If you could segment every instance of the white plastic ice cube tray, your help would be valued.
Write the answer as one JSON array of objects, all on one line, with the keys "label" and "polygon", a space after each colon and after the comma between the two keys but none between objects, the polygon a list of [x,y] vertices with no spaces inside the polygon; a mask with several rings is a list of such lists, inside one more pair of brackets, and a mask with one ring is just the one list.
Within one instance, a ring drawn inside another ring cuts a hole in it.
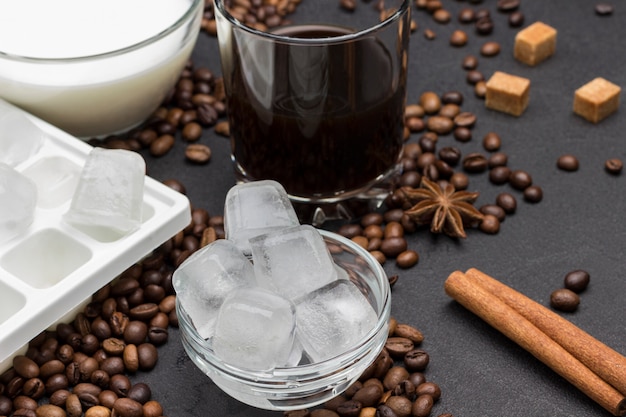
[{"label": "white plastic ice cube tray", "polygon": [[[79,230],[61,221],[62,215],[68,210],[75,186],[87,156],[93,148],[88,144],[25,112],[32,121],[49,135],[38,153],[15,168],[44,187],[48,178],[62,173],[66,181],[51,195],[40,195],[34,221],[25,234],[0,244],[0,372],[9,366],[13,356],[21,352],[32,338],[50,326],[60,321],[70,312],[87,300],[96,291],[133,264],[139,261],[162,243],[188,225],[190,221],[190,205],[186,197],[148,176],[145,181],[142,225],[137,231],[122,237],[91,230]],[[17,108],[0,99],[0,114]]]}]

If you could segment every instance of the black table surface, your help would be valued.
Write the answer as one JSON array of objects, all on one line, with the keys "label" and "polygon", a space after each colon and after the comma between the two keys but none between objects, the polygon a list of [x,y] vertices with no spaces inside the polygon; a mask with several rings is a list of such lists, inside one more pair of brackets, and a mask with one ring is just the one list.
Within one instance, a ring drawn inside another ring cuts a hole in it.
[{"label": "black table surface", "polygon": [[[587,0],[525,1],[520,7],[526,18],[524,26],[539,20],[559,31],[555,56],[535,67],[524,66],[513,58],[514,37],[519,29],[509,27],[506,15],[497,11],[495,0],[476,4],[458,1],[443,2],[454,18],[447,24],[436,24],[425,11],[411,8],[419,29],[411,36],[407,103],[415,103],[424,91],[444,92],[456,89],[466,96],[462,108],[478,115],[471,142],[459,143],[450,135],[441,137],[439,143],[458,146],[464,154],[474,151],[484,152],[481,139],[490,130],[502,136],[502,151],[509,155],[509,167],[528,171],[545,196],[538,205],[524,202],[521,193],[507,185],[491,185],[486,173],[470,175],[470,190],[481,192],[476,205],[493,203],[498,192],[509,191],[518,197],[517,213],[507,217],[496,236],[470,229],[467,238],[459,241],[423,230],[408,236],[409,246],[420,254],[419,265],[407,270],[398,269],[392,261],[384,265],[388,274],[400,274],[392,294],[392,314],[398,321],[417,326],[426,335],[422,347],[431,355],[426,377],[440,385],[443,395],[433,410],[432,416],[447,412],[457,417],[479,416],[606,416],[611,415],[538,360],[451,299],[444,292],[443,283],[451,272],[476,267],[547,307],[551,291],[562,287],[565,273],[580,268],[590,272],[591,282],[576,313],[558,313],[621,353],[626,354],[625,294],[626,202],[626,173],[616,176],[606,173],[603,163],[609,158],[626,158],[626,119],[624,109],[595,125],[572,113],[574,91],[599,75],[620,86],[626,86],[626,7],[619,1],[612,16],[595,15],[595,3]],[[153,371],[136,375],[135,379],[149,383],[168,416],[278,416],[282,413],[255,409],[228,397],[197,369],[184,352],[177,329],[172,330],[169,343],[160,348],[160,360]],[[183,182],[193,205],[222,215],[224,197],[234,181],[229,153],[229,141],[208,129],[199,142],[209,145],[214,153],[208,165],[198,166],[184,161],[184,141],[178,140],[172,152],[158,159],[146,154],[149,175],[161,181],[173,177]],[[460,63],[468,53],[479,57],[479,70],[488,78],[496,69],[531,79],[530,104],[521,118],[485,109],[484,101],[476,98]],[[490,10],[496,28],[490,36],[478,36],[471,25],[461,25],[455,17],[462,7]],[[216,39],[201,32],[193,57],[194,63],[221,74]],[[577,172],[563,172],[556,167],[557,157],[568,152],[578,157],[581,166]],[[501,43],[501,54],[490,58],[479,56],[480,45],[491,40]],[[459,49],[449,46],[450,34],[456,29],[466,30],[470,41]],[[309,13],[322,13],[314,0],[303,1],[295,15]],[[425,39],[424,30],[429,28],[437,34],[434,40]],[[374,2],[363,3],[359,7],[372,7]]]}]

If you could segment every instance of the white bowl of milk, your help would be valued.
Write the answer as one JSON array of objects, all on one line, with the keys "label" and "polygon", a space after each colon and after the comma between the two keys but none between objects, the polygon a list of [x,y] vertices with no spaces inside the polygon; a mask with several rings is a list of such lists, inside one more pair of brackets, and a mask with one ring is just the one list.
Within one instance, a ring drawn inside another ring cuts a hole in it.
[{"label": "white bowl of milk", "polygon": [[200,28],[205,0],[108,0],[104,2],[93,0],[20,0],[0,2],[0,97],[78,137],[84,138],[99,137],[127,130],[140,124],[160,105],[175,84],[193,50]]}]

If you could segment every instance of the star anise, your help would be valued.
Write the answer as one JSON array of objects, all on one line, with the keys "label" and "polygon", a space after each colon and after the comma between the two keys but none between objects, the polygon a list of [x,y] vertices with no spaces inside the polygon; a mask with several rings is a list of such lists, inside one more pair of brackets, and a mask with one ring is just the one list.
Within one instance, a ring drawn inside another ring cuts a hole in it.
[{"label": "star anise", "polygon": [[444,233],[452,237],[461,238],[467,237],[463,226],[473,225],[483,220],[483,215],[473,205],[479,194],[478,192],[456,191],[453,185],[447,184],[443,189],[436,183],[423,176],[420,188],[404,187],[402,190],[411,203],[415,205],[404,212],[418,224],[430,224],[430,230],[434,233]]}]

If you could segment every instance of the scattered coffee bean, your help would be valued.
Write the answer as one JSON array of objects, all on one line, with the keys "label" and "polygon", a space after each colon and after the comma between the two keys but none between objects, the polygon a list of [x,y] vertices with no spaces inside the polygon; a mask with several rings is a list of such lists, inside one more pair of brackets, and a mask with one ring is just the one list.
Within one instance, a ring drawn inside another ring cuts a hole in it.
[{"label": "scattered coffee bean", "polygon": [[462,62],[462,68],[466,70],[475,70],[478,66],[478,59],[473,55],[468,55],[466,56],[465,56]]},{"label": "scattered coffee bean", "polygon": [[524,190],[528,188],[528,187],[532,185],[532,177],[526,171],[520,170],[512,170],[509,181],[512,187],[519,190]]},{"label": "scattered coffee bean", "polygon": [[515,213],[517,206],[517,202],[516,197],[509,193],[504,192],[496,195],[496,204],[504,210],[506,214],[511,214]]},{"label": "scattered coffee bean", "polygon": [[413,250],[405,250],[399,254],[396,258],[396,262],[397,266],[403,269],[411,268],[416,265],[419,261],[419,256],[417,252]]},{"label": "scattered coffee bean", "polygon": [[605,161],[605,170],[609,173],[615,175],[616,175],[620,174],[623,168],[623,163],[620,159],[616,158],[612,158]]},{"label": "scattered coffee bean", "polygon": [[461,23],[466,24],[474,22],[475,18],[475,13],[473,9],[471,8],[463,8],[459,11],[458,16],[458,21]]},{"label": "scattered coffee bean", "polygon": [[538,186],[534,185],[531,185],[525,189],[523,194],[525,200],[531,203],[537,203],[541,201],[543,197],[543,193],[542,189]]},{"label": "scattered coffee bean", "polygon": [[433,18],[436,22],[446,24],[444,23],[448,23],[451,19],[451,15],[450,12],[445,9],[441,8],[440,8],[433,13]]},{"label": "scattered coffee bean", "polygon": [[482,142],[484,149],[490,152],[496,151],[500,149],[501,145],[501,139],[500,137],[497,133],[493,132],[488,132],[483,138],[483,142]]},{"label": "scattered coffee bean", "polygon": [[493,22],[491,18],[487,16],[483,16],[485,17],[478,18],[478,16],[476,22],[475,20],[475,25],[476,33],[480,35],[488,35],[492,33],[494,28],[494,26]]},{"label": "scattered coffee bean", "polygon": [[477,119],[475,115],[474,114],[470,112],[465,111],[460,113],[454,118],[454,122],[456,126],[465,127],[471,127],[475,124]]},{"label": "scattered coffee bean", "polygon": [[590,277],[589,273],[583,270],[573,270],[566,274],[564,281],[564,287],[576,293],[580,293],[586,289],[590,281]]},{"label": "scattered coffee bean", "polygon": [[520,27],[524,24],[525,18],[524,14],[520,11],[516,11],[512,13],[511,13],[508,18],[508,22],[509,26],[515,28]]},{"label": "scattered coffee bean", "polygon": [[204,164],[208,162],[211,158],[212,153],[210,148],[206,145],[202,144],[191,144],[186,147],[185,153],[185,157],[191,162],[198,164]]},{"label": "scattered coffee bean", "polygon": [[500,52],[500,44],[494,41],[490,41],[485,43],[481,46],[480,51],[481,55],[488,57],[492,57],[498,55]]},{"label": "scattered coffee bean", "polygon": [[601,2],[603,3],[597,3],[595,6],[595,13],[600,16],[608,16],[613,14],[614,10],[613,4]]},{"label": "scattered coffee bean", "polygon": [[432,40],[436,38],[436,34],[433,30],[429,29],[425,29],[424,32],[424,37],[428,40]]},{"label": "scattered coffee bean", "polygon": [[487,89],[487,85],[485,81],[480,81],[475,84],[474,89],[475,95],[477,98],[484,99],[486,95]]},{"label": "scattered coffee bean", "polygon": [[511,176],[511,169],[506,166],[497,166],[489,169],[489,178],[490,182],[497,185],[501,185],[507,183]]},{"label": "scattered coffee bean", "polygon": [[462,162],[463,168],[466,172],[474,173],[478,173],[483,172],[487,169],[487,160],[485,156],[479,153],[474,152],[469,154],[464,157]]},{"label": "scattered coffee bean", "polygon": [[557,161],[557,167],[562,170],[572,172],[578,170],[579,166],[579,162],[577,158],[573,155],[570,154],[566,154],[559,157]]},{"label": "scattered coffee bean", "polygon": [[450,39],[450,45],[454,46],[455,47],[461,47],[466,45],[468,40],[468,36],[467,35],[464,31],[460,30],[456,30],[451,34]]},{"label": "scattered coffee bean", "polygon": [[506,13],[514,11],[518,9],[520,5],[520,0],[498,0],[497,3],[497,7],[498,11],[504,12]]},{"label": "scattered coffee bean", "polygon": [[458,106],[461,106],[463,102],[463,95],[461,92],[457,91],[448,91],[442,95],[441,100],[443,104],[454,104]]},{"label": "scattered coffee bean", "polygon": [[479,209],[479,211],[485,215],[492,215],[496,217],[499,222],[503,222],[504,221],[506,217],[506,213],[503,208],[499,206],[496,204],[483,204]]},{"label": "scattered coffee bean", "polygon": [[580,297],[574,292],[565,288],[561,288],[563,289],[558,289],[552,292],[550,296],[550,305],[554,308],[561,311],[570,312],[575,311],[578,307],[580,303]]},{"label": "scattered coffee bean", "polygon": [[426,417],[430,416],[433,406],[434,402],[432,397],[427,394],[423,394],[418,397],[413,404],[412,411],[411,415],[415,417]]},{"label": "scattered coffee bean", "polygon": [[479,229],[485,233],[490,234],[495,234],[499,232],[500,226],[500,222],[496,216],[491,214],[486,214],[480,224]]},{"label": "scattered coffee bean", "polygon": [[497,166],[502,166],[507,165],[508,161],[508,156],[504,153],[500,152],[496,152],[496,153],[491,154],[488,159],[488,166],[489,168],[493,168]]},{"label": "scattered coffee bean", "polygon": [[422,94],[419,99],[419,103],[424,110],[426,114],[432,114],[436,113],[440,110],[441,106],[441,100],[439,96],[435,93],[431,91],[427,91]]}]

